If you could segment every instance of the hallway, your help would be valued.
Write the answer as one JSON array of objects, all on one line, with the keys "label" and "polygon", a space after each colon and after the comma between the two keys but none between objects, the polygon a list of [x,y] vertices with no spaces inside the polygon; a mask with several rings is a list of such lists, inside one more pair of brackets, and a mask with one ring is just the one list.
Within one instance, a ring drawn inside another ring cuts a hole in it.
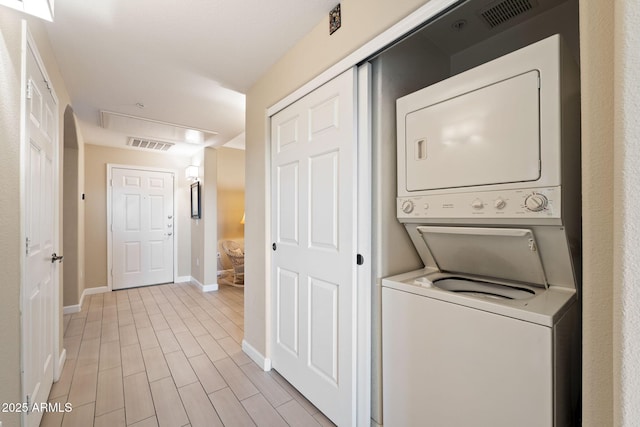
[{"label": "hallway", "polygon": [[275,371],[264,372],[240,350],[243,334],[243,289],[222,286],[218,292],[203,293],[191,283],[180,283],[132,289],[88,296],[80,313],[64,316],[64,346],[67,352],[67,359],[60,381],[53,385],[49,402],[72,403],[72,412],[49,412],[43,417],[42,426],[215,426],[305,426],[334,425]]}]

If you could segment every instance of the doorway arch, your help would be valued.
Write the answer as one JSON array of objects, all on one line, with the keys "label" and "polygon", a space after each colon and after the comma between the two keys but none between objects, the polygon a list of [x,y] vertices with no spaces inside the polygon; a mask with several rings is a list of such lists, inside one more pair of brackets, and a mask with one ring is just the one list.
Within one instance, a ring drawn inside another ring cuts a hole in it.
[{"label": "doorway arch", "polygon": [[65,110],[63,120],[63,237],[64,268],[63,273],[63,305],[66,311],[80,311],[82,293],[84,289],[83,270],[83,251],[81,247],[84,241],[84,210],[82,205],[83,171],[83,161],[82,145],[79,139],[75,117],[72,107],[68,104]]}]

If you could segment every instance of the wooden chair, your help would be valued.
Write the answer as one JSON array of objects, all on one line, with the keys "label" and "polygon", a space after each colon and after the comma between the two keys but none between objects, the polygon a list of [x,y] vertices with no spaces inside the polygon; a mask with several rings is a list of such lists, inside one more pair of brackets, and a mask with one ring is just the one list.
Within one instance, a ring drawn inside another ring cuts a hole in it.
[{"label": "wooden chair", "polygon": [[229,259],[232,265],[233,269],[233,286],[244,286],[244,253],[241,246],[237,242],[230,240],[224,240],[221,245],[223,250]]}]

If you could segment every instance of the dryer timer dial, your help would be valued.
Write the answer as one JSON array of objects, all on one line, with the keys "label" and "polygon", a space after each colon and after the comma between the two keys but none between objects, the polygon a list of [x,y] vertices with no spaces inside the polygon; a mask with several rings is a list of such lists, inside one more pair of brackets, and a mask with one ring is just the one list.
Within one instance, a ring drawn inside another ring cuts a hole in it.
[{"label": "dryer timer dial", "polygon": [[404,200],[401,205],[401,208],[404,213],[409,214],[414,210],[415,206],[412,200]]},{"label": "dryer timer dial", "polygon": [[545,195],[537,193],[532,193],[526,197],[525,201],[525,205],[526,209],[532,212],[539,212],[545,209],[548,205],[548,199]]}]

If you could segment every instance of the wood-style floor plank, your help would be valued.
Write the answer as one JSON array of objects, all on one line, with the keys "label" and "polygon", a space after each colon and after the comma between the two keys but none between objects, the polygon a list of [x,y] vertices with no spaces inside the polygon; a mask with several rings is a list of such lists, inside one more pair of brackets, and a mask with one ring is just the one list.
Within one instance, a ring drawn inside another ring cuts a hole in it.
[{"label": "wood-style floor plank", "polygon": [[73,403],[73,412],[45,413],[41,426],[47,427],[78,426],[178,427],[221,426],[304,426],[311,425],[334,426],[331,422],[276,372],[265,372],[242,351],[244,289],[223,286],[216,292],[204,293],[191,282],[136,288],[86,296],[81,312],[64,316],[63,341],[67,356],[61,378],[52,388],[49,398],[51,403]]}]

